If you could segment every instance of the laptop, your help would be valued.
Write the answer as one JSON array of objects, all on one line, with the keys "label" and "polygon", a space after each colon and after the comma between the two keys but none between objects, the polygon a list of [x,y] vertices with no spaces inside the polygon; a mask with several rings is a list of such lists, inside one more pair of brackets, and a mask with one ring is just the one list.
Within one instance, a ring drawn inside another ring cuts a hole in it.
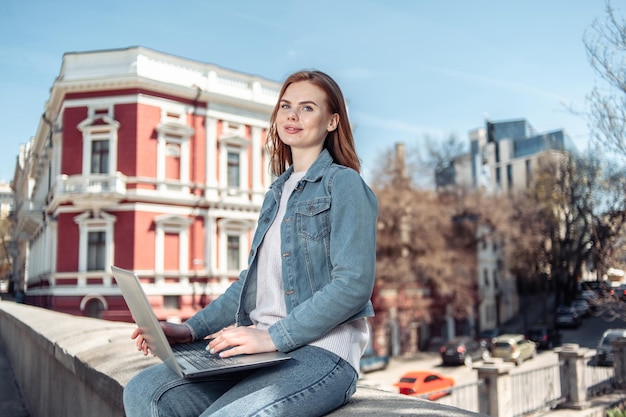
[{"label": "laptop", "polygon": [[137,276],[133,271],[126,270],[112,265],[111,270],[135,321],[149,345],[151,352],[159,358],[174,372],[179,376],[186,379],[200,378],[218,374],[269,366],[291,359],[288,355],[281,352],[273,352],[234,356],[229,358],[221,358],[206,351],[209,340],[201,340],[183,344],[170,345],[162,329]]}]

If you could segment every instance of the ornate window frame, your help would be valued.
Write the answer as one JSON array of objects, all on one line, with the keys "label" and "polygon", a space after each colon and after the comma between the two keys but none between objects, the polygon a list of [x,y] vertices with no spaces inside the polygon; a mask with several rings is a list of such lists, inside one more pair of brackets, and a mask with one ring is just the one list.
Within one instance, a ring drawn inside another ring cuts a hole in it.
[{"label": "ornate window frame", "polygon": [[[248,179],[249,173],[249,148],[251,144],[250,140],[245,138],[245,125],[241,125],[223,121],[223,132],[220,136],[219,141],[219,164],[220,168],[219,173],[220,182],[225,185],[226,197],[231,198],[246,198],[250,184]],[[228,183],[229,155],[234,153],[238,155],[239,163],[239,184],[232,185]]]},{"label": "ornate window frame", "polygon": [[[106,272],[106,266],[114,264],[114,225],[117,219],[116,217],[104,212],[100,211],[92,216],[92,212],[85,212],[78,216],[74,217],[74,221],[79,227],[79,252],[78,271],[82,273],[91,272]],[[105,270],[101,271],[87,271],[88,255],[88,238],[89,232],[105,232]]]},{"label": "ornate window frame", "polygon": [[113,119],[113,105],[107,106],[91,106],[88,110],[88,117],[77,125],[77,129],[82,132],[83,138],[82,171],[82,176],[97,175],[99,174],[91,174],[91,162],[93,142],[105,140],[109,142],[109,151],[108,172],[101,175],[114,176],[117,170],[117,160],[118,132],[120,123]]},{"label": "ornate window frame", "polygon": [[[190,189],[189,185],[190,177],[190,138],[194,135],[195,130],[186,124],[184,112],[175,112],[162,109],[161,123],[156,127],[157,137],[157,151],[156,178],[158,183],[157,188],[158,191],[171,191],[189,193]],[[180,186],[172,185],[170,180],[166,179],[166,159],[168,155],[168,146],[173,144],[179,147],[180,168],[179,177]]]},{"label": "ornate window frame", "polygon": [[155,275],[162,276],[165,271],[165,233],[178,234],[179,238],[179,264],[178,268],[180,273],[184,273],[188,272],[189,266],[189,229],[194,220],[190,218],[182,216],[165,214],[154,218],[155,228]]},{"label": "ornate window frame", "polygon": [[[218,220],[217,225],[219,239],[218,240],[218,252],[219,256],[218,260],[219,270],[224,273],[231,275],[238,275],[247,261],[247,249],[250,245],[249,238],[251,230],[255,227],[255,223],[251,221],[238,219],[225,219]],[[236,235],[239,239],[239,265],[234,269],[228,269],[228,238]]]}]

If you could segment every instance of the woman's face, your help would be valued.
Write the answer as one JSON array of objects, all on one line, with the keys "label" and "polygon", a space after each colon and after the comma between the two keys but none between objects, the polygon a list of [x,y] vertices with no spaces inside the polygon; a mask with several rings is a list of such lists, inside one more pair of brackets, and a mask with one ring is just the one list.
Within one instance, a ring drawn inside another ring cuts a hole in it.
[{"label": "woman's face", "polygon": [[330,114],[327,104],[327,97],[324,91],[309,81],[294,82],[288,86],[280,100],[276,118],[277,132],[282,142],[291,147],[292,151],[299,150],[312,150],[321,151],[327,133],[336,129],[339,118],[338,114]]}]

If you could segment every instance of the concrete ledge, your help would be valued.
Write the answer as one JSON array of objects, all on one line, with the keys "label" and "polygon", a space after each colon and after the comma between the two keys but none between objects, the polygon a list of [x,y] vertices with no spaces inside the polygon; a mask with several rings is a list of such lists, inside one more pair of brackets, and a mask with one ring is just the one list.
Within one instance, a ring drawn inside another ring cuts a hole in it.
[{"label": "concrete ledge", "polygon": [[[48,416],[124,417],[122,398],[123,388],[128,380],[140,370],[159,361],[155,358],[142,356],[136,349],[130,335],[135,326],[128,323],[106,321],[69,315],[31,306],[2,301],[0,305],[0,337],[31,417]],[[351,402],[328,415],[333,417],[362,416],[421,415],[455,417],[480,415],[448,406],[364,387],[359,387]]]}]

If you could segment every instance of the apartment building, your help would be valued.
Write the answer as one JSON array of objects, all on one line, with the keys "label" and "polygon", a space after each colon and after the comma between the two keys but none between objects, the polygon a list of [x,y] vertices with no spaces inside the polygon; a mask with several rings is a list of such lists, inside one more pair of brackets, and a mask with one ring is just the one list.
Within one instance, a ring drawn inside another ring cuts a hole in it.
[{"label": "apartment building", "polygon": [[[490,193],[513,193],[527,189],[530,185],[542,159],[556,153],[570,152],[575,154],[576,148],[563,128],[539,134],[526,119],[516,119],[503,121],[486,121],[485,126],[469,132],[469,152],[456,160],[438,179],[438,185],[442,187],[453,184],[471,189],[482,189]],[[520,305],[515,278],[508,273],[502,254],[502,249],[497,242],[488,240],[477,247],[478,274],[477,280],[480,296],[478,329],[482,330],[496,327],[502,322],[514,316],[519,311]],[[479,230],[485,233],[483,224]]]},{"label": "apartment building", "polygon": [[12,268],[12,260],[10,255],[11,249],[11,239],[12,241],[10,216],[13,212],[13,203],[14,199],[10,184],[0,181],[0,293],[4,293],[9,291],[9,281]]},{"label": "apartment building", "polygon": [[539,159],[547,154],[555,152],[576,152],[575,146],[565,131],[561,129],[539,133],[524,119],[513,120],[496,122],[487,121],[485,127],[470,131],[469,136],[470,145],[469,164],[464,167],[465,171],[462,176],[470,179],[469,183],[474,188],[482,187],[492,192],[512,192],[527,189],[532,181],[533,172],[537,170]]},{"label": "apartment building", "polygon": [[109,268],[112,264],[137,271],[160,320],[184,320],[224,291],[245,266],[262,199],[271,181],[265,143],[269,117],[278,96],[280,84],[267,79],[139,47],[72,53],[65,54],[34,138],[20,149],[14,182],[16,222],[14,233],[17,251],[13,266],[17,287],[23,290],[27,303],[73,314],[120,320],[131,320]]}]

